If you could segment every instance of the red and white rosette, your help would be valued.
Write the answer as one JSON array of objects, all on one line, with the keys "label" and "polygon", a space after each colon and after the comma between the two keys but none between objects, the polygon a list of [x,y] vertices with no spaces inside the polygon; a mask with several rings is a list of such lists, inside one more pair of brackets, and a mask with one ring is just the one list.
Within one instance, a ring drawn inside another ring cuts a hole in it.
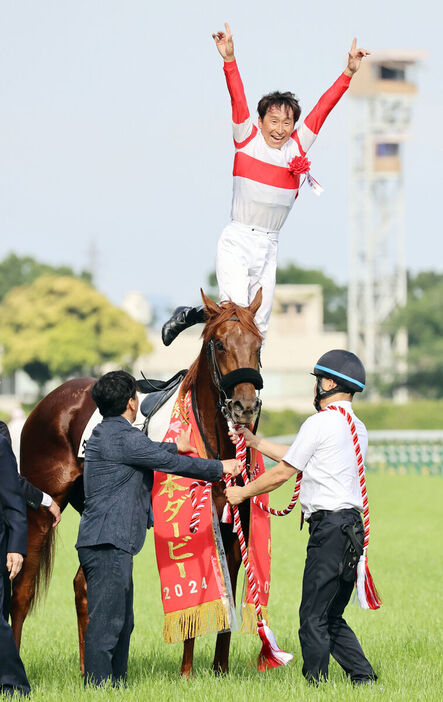
[{"label": "red and white rosette", "polygon": [[310,173],[310,169],[311,163],[306,156],[295,156],[288,164],[288,169],[292,176],[298,176],[305,175],[309,186],[313,189],[314,193],[319,196],[325,190],[313,177]]}]

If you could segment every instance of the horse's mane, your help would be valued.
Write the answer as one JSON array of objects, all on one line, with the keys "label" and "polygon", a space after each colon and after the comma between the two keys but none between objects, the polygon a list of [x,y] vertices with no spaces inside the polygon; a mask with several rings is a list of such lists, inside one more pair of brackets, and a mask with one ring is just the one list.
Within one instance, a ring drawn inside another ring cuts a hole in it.
[{"label": "horse's mane", "polygon": [[203,344],[200,354],[190,367],[182,385],[182,392],[185,393],[195,384],[197,377],[199,363],[201,356],[205,351],[205,347],[212,337],[219,326],[233,318],[237,318],[241,326],[262,341],[263,338],[254,322],[254,314],[249,307],[242,307],[231,301],[227,301],[213,307],[206,306],[205,311],[208,317],[202,333]]}]

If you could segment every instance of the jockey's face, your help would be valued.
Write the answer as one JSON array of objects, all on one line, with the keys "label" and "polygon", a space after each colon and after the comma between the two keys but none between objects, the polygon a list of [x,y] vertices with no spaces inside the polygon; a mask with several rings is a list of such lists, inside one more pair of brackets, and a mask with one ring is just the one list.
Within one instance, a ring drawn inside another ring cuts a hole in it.
[{"label": "jockey's face", "polygon": [[294,129],[294,119],[292,111],[282,105],[279,107],[274,105],[268,109],[263,119],[259,117],[258,124],[261,130],[263,136],[268,146],[279,149],[288,141]]}]

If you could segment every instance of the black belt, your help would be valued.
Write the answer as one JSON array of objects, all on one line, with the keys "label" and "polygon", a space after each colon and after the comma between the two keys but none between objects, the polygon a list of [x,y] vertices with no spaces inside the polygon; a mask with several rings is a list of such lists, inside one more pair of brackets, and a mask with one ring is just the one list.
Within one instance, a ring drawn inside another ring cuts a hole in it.
[{"label": "black belt", "polygon": [[353,512],[358,516],[360,516],[360,511],[356,508],[346,508],[339,510],[319,510],[311,514],[305,521],[310,524],[312,522],[319,521],[329,514],[340,514],[344,513]]}]

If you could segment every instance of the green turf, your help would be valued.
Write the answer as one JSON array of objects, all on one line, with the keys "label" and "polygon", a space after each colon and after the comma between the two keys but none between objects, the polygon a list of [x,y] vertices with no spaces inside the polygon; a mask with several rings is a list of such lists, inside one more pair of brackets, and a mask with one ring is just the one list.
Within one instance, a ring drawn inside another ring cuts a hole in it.
[{"label": "green turf", "polygon": [[[181,644],[167,645],[162,642],[162,616],[159,582],[154,559],[152,534],[148,534],[145,548],[135,559],[135,629],[131,644],[127,690],[84,690],[79,671],[72,580],[77,568],[77,559],[74,547],[78,518],[70,508],[65,512],[59,531],[55,571],[46,602],[26,621],[23,636],[22,655],[33,690],[32,699],[46,702],[95,699],[176,701],[249,702],[253,700],[292,700],[313,702],[317,700],[440,700],[442,696],[442,594],[443,568],[440,543],[442,531],[441,500],[443,483],[439,477],[375,475],[368,476],[372,526],[369,560],[372,573],[385,602],[380,611],[369,612],[350,605],[347,610],[347,620],[355,630],[379,677],[379,683],[368,689],[354,689],[335,662],[330,665],[330,681],[316,690],[308,687],[301,675],[301,659],[297,633],[301,580],[308,529],[299,532],[299,507],[291,516],[273,519],[272,585],[270,603],[271,625],[280,647],[294,653],[294,660],[287,667],[259,674],[254,665],[260,647],[257,636],[233,634],[230,675],[216,679],[210,672],[215,636],[202,637],[196,643],[194,680],[186,682],[178,677],[182,650]],[[276,507],[286,506],[294,485],[289,485],[273,496],[271,503]]]}]

